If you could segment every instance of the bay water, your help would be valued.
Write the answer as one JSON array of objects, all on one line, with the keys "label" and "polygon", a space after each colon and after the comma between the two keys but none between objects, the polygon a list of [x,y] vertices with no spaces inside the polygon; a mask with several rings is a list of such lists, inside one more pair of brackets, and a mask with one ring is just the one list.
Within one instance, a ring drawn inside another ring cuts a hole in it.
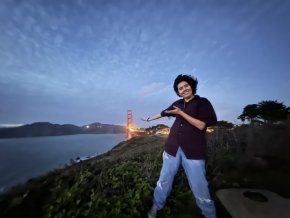
[{"label": "bay water", "polygon": [[55,136],[43,137],[15,138],[5,139],[0,139],[0,193],[5,191],[15,185],[26,182],[30,178],[42,175],[52,170],[64,167],[65,164],[69,164],[71,159],[76,160],[77,158],[86,159],[101,154],[110,150],[120,142],[126,140],[126,134],[80,134],[78,135]]}]

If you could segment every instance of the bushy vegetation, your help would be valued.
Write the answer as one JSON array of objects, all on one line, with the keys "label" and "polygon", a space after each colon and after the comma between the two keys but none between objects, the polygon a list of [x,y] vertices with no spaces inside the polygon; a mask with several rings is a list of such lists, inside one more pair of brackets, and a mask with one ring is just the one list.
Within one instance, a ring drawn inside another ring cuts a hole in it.
[{"label": "bushy vegetation", "polygon": [[[45,217],[139,217],[141,216],[140,212],[145,210],[143,202],[146,202],[152,193],[152,188],[144,172],[141,172],[140,162],[132,161],[126,161],[114,165],[100,176],[102,178],[95,178],[95,175],[86,170],[81,172],[76,182],[71,187],[63,188],[60,181],[59,185],[51,190],[53,194],[52,199],[55,199],[52,204],[47,205],[44,210]],[[86,186],[89,182],[98,179],[99,181],[90,187]],[[60,196],[59,193],[63,193]]]},{"label": "bushy vegetation", "polygon": [[247,120],[248,121],[252,123],[252,122],[265,123],[274,123],[287,120],[287,117],[290,113],[290,107],[288,107],[282,102],[278,102],[277,100],[273,101],[274,100],[270,100],[266,101],[262,101],[257,104],[250,104],[244,107],[242,114],[237,118],[243,121]]},{"label": "bushy vegetation", "polygon": [[244,125],[231,129],[217,129],[213,134],[208,134],[208,148],[209,158],[207,163],[208,169],[208,178],[213,190],[217,190],[223,188],[237,187],[267,189],[275,192],[287,198],[290,198],[290,186],[286,184],[290,183],[290,175],[287,170],[290,166],[290,125],[289,121],[283,124],[261,125]]}]

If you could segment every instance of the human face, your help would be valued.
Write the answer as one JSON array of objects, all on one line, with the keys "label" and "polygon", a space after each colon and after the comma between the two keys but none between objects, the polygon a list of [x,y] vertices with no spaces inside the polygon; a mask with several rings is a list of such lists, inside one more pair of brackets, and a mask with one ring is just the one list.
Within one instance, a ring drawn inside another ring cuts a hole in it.
[{"label": "human face", "polygon": [[187,82],[183,81],[181,82],[177,85],[179,95],[185,99],[186,100],[191,100],[189,99],[193,98],[192,88],[191,87]]}]

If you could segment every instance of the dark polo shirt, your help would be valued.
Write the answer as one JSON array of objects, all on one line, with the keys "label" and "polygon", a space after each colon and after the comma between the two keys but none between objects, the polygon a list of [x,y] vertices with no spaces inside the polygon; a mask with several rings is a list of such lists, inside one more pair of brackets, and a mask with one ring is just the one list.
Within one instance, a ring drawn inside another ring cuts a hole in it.
[{"label": "dark polo shirt", "polygon": [[176,118],[170,130],[170,133],[165,144],[165,151],[172,156],[176,156],[177,151],[180,146],[188,159],[206,159],[206,128],[200,130],[191,124],[179,115],[168,114],[164,111],[174,109],[173,105],[178,107],[187,114],[194,118],[198,119],[206,123],[206,127],[213,125],[217,123],[217,119],[216,114],[210,102],[205,98],[196,95],[193,99],[188,102],[186,102],[182,99],[176,101],[169,107],[161,112],[161,116],[172,116],[176,117]]}]

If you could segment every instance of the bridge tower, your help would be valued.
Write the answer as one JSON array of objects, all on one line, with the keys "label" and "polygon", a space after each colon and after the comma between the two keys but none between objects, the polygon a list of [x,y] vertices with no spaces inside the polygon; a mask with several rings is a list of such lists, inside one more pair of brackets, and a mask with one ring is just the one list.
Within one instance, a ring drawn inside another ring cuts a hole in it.
[{"label": "bridge tower", "polygon": [[133,114],[131,109],[128,109],[127,114],[127,139],[130,139],[132,137],[130,131],[130,129],[133,125]]},{"label": "bridge tower", "polygon": [[129,128],[133,126],[133,116],[132,111],[130,108],[127,113],[127,128]]}]

